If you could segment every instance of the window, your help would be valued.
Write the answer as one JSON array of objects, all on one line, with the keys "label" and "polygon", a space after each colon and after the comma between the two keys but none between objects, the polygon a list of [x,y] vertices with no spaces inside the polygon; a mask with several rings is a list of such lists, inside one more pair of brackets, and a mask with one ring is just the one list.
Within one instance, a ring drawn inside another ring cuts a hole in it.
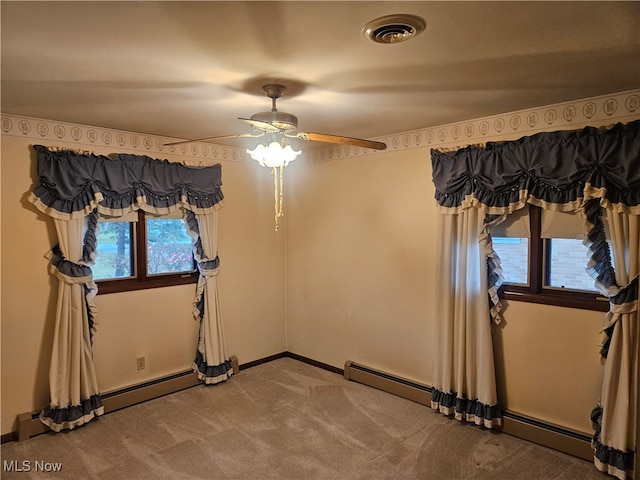
[{"label": "window", "polygon": [[146,217],[147,243],[147,257],[146,266],[148,275],[157,275],[161,274],[193,272],[195,268],[191,239],[186,231],[183,220],[174,218],[152,218]]},{"label": "window", "polygon": [[505,283],[516,285],[528,285],[529,271],[529,238],[515,237],[493,237],[493,244],[494,250],[501,259],[501,266]]},{"label": "window", "polygon": [[154,216],[139,210],[130,216],[113,219],[101,218],[99,223],[98,240],[98,255],[93,269],[94,279],[98,282],[100,294],[160,287],[197,282],[198,274],[192,251],[192,241],[181,219],[170,216]]},{"label": "window", "polygon": [[134,222],[124,221],[100,221],[97,237],[98,244],[97,251],[98,255],[95,264],[92,269],[93,271],[94,280],[101,280],[130,277],[134,274],[132,238],[134,238],[133,231]]},{"label": "window", "polygon": [[552,288],[556,288],[580,291],[595,292],[594,284],[594,280],[584,272],[586,260],[587,251],[581,240],[561,238],[551,238],[544,241],[544,252],[546,257],[545,286]]},{"label": "window", "polygon": [[513,225],[518,219],[509,219],[505,227],[497,226],[492,232],[493,246],[501,261],[504,283],[500,290],[501,297],[505,299],[601,311],[608,311],[609,303],[595,290],[594,281],[585,271],[588,258],[588,251],[579,236],[584,233],[581,218],[577,215],[555,212],[547,212],[538,207],[529,205],[527,216],[525,208],[523,217],[528,219],[528,232],[523,232],[522,228],[516,228],[513,236]]}]

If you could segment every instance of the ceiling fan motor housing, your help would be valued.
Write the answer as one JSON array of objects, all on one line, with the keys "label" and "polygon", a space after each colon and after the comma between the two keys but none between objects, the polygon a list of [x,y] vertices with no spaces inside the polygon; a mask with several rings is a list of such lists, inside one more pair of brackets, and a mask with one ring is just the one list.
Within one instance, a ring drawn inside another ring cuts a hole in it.
[{"label": "ceiling fan motor housing", "polygon": [[288,131],[296,129],[298,125],[298,121],[297,117],[286,112],[278,111],[267,111],[254,114],[249,118],[255,121],[268,123],[282,131]]}]

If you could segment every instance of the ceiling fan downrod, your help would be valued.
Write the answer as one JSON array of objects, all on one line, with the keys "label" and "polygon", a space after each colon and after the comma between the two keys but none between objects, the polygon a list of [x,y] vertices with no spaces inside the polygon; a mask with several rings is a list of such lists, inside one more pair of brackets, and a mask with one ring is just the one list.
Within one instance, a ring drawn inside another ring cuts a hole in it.
[{"label": "ceiling fan downrod", "polygon": [[263,89],[268,97],[272,99],[272,107],[271,112],[277,112],[276,103],[277,99],[281,97],[286,87],[282,85],[278,84],[268,84],[263,86]]}]

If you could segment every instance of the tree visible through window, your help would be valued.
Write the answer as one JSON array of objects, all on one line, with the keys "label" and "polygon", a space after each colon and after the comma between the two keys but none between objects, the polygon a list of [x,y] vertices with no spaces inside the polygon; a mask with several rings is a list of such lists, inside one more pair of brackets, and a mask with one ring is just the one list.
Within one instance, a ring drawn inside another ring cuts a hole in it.
[{"label": "tree visible through window", "polygon": [[188,272],[194,270],[194,263],[191,238],[187,233],[182,220],[169,218],[146,218],[147,244],[147,273],[151,275],[174,272]]},{"label": "tree visible through window", "polygon": [[93,270],[93,275],[95,280],[99,280],[129,277],[133,276],[132,247],[131,238],[132,222],[112,221],[107,222],[99,222],[97,257]]},{"label": "tree visible through window", "polygon": [[140,211],[134,221],[99,221],[97,258],[93,270],[95,280],[99,282],[99,293],[110,293],[122,291],[151,288],[195,282],[197,278],[196,266],[193,255],[192,239],[188,234],[183,221],[176,218],[153,216]]}]

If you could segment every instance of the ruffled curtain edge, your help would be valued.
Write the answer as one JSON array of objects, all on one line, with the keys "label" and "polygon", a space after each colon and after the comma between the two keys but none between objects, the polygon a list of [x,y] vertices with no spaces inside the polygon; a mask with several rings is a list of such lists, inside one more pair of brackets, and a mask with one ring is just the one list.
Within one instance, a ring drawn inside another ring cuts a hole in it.
[{"label": "ruffled curtain edge", "polygon": [[447,416],[452,416],[457,420],[471,423],[491,429],[502,425],[502,410],[498,404],[492,405],[488,405],[481,402],[476,399],[468,399],[461,397],[455,392],[445,392],[435,388],[432,393],[431,408]]},{"label": "ruffled curtain edge", "polygon": [[39,416],[40,421],[47,426],[54,432],[59,432],[63,430],[70,430],[83,425],[89,422],[94,418],[104,414],[104,408],[100,394],[96,394],[82,401],[80,405],[74,405],[62,408],[54,407],[48,407],[41,412]]},{"label": "ruffled curtain edge", "polygon": [[625,480],[629,479],[634,467],[634,452],[630,451],[623,451],[610,447],[601,443],[600,436],[602,427],[603,407],[599,403],[593,410],[591,414],[591,419],[594,431],[594,435],[591,444],[594,451],[594,464],[597,469],[602,472],[613,476],[621,480]]},{"label": "ruffled curtain edge", "polygon": [[620,203],[615,203],[606,198],[606,189],[592,187],[590,184],[586,184],[581,196],[571,201],[564,203],[549,202],[535,196],[533,193],[526,189],[519,190],[517,200],[512,201],[505,205],[492,206],[482,203],[482,201],[471,194],[466,194],[463,200],[458,204],[453,206],[449,206],[438,203],[437,205],[440,213],[450,215],[456,215],[469,208],[475,208],[483,210],[489,215],[507,215],[521,209],[527,204],[538,206],[546,210],[561,212],[573,212],[585,207],[589,203],[596,200],[601,207],[619,213],[627,213],[631,215],[640,215],[640,205],[630,206]]},{"label": "ruffled curtain edge", "polygon": [[30,192],[27,196],[27,200],[31,203],[41,212],[53,218],[64,220],[71,220],[83,217],[89,215],[95,211],[102,215],[117,218],[137,210],[142,210],[148,213],[159,215],[169,215],[181,208],[199,214],[208,214],[221,209],[224,205],[223,197],[221,193],[217,198],[215,203],[208,207],[201,207],[189,202],[186,195],[179,195],[175,202],[164,206],[155,206],[149,203],[146,196],[137,197],[136,201],[125,207],[119,208],[112,208],[101,204],[106,200],[101,192],[97,192],[87,201],[83,207],[69,212],[62,211],[49,205],[39,196],[35,192]]},{"label": "ruffled curtain edge", "polygon": [[222,363],[218,365],[208,365],[201,352],[197,349],[196,356],[193,362],[192,368],[201,382],[207,385],[213,385],[224,381],[231,377],[234,373],[232,363],[230,359],[227,359]]},{"label": "ruffled curtain edge", "polygon": [[498,293],[500,288],[504,281],[503,272],[500,259],[494,249],[491,234],[491,227],[499,224],[506,220],[507,216],[505,213],[504,215],[488,216],[485,217],[485,223],[479,237],[479,243],[485,255],[487,266],[487,282],[491,319],[496,325],[502,323],[502,314],[504,307]]}]

